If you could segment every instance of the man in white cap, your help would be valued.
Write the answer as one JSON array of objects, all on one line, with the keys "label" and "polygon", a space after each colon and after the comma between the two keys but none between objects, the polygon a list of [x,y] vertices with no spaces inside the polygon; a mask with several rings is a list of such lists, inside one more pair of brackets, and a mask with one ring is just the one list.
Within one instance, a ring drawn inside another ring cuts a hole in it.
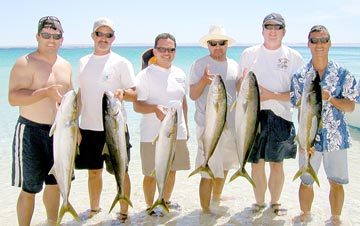
[{"label": "man in white cap", "polygon": [[[196,110],[195,111],[195,120],[197,127],[198,150],[196,160],[195,169],[199,167],[204,161],[204,156],[203,143],[201,139],[205,130],[205,111],[209,87],[215,74],[220,74],[225,84],[228,98],[228,105],[231,106],[232,102],[236,100],[236,89],[237,69],[238,65],[234,60],[227,58],[227,48],[235,44],[235,40],[227,35],[225,29],[221,26],[211,26],[207,35],[203,36],[200,40],[200,45],[208,49],[210,54],[197,60],[192,64],[190,74],[190,98],[195,101]],[[214,201],[220,201],[221,195],[226,177],[229,169],[238,168],[238,159],[236,151],[234,131],[235,119],[234,111],[230,113],[230,108],[228,106],[226,119],[227,126],[222,133],[213,155],[209,162],[209,165],[215,177],[215,184],[206,173],[201,173],[201,179],[199,189],[200,202],[203,212],[207,213],[210,212],[210,208],[211,194]]]},{"label": "man in white cap", "polygon": [[[79,89],[78,93],[79,109],[81,119],[79,124],[81,137],[80,150],[80,154],[76,157],[75,164],[76,169],[88,169],[88,184],[90,204],[90,212],[89,217],[91,217],[100,211],[100,197],[102,189],[102,176],[104,157],[102,154],[105,141],[105,134],[103,126],[102,105],[102,98],[105,91],[112,91],[119,100],[136,101],[135,80],[133,67],[130,61],[119,55],[111,51],[112,44],[115,39],[115,27],[113,22],[106,18],[99,18],[94,22],[93,31],[91,35],[94,42],[94,52],[81,58],[79,63],[79,67],[77,80]],[[121,208],[119,216],[120,220],[126,220],[128,211],[128,206],[125,201],[120,201]],[[125,174],[124,188],[126,196],[130,199],[130,181],[128,173]],[[131,146],[130,142],[129,133],[126,133],[128,158],[130,161],[130,150]],[[122,112],[126,122],[126,112],[123,104]]]},{"label": "man in white cap", "polygon": [[[263,44],[259,44],[248,48],[244,50],[240,58],[239,67],[239,73],[240,81],[249,71],[253,71],[257,78],[260,90],[260,132],[256,138],[248,161],[252,163],[252,170],[251,175],[256,187],[253,188],[256,202],[253,206],[253,212],[261,212],[265,207],[265,194],[268,186],[271,195],[270,206],[276,215],[282,215],[286,214],[286,209],[281,209],[279,201],[284,182],[283,160],[296,157],[295,131],[292,121],[292,114],[290,100],[290,83],[292,75],[304,64],[302,56],[296,51],[282,44],[282,40],[286,33],[284,17],[277,13],[271,13],[264,18],[262,26],[262,32],[264,39]],[[265,169],[265,162],[269,162],[270,166],[270,171],[269,180],[267,181]]]}]

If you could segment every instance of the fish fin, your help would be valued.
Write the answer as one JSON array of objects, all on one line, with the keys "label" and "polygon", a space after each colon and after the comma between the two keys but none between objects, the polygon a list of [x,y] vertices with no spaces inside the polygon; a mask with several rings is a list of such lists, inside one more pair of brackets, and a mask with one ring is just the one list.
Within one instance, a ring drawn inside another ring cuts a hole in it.
[{"label": "fish fin", "polygon": [[153,142],[152,143],[154,146],[159,139],[159,136],[156,136]]},{"label": "fish fin", "polygon": [[148,214],[152,212],[157,206],[162,206],[164,210],[168,213],[169,213],[169,209],[164,199],[159,197],[155,203],[153,204],[151,208],[147,210],[147,212]]},{"label": "fish fin", "polygon": [[110,154],[107,144],[105,143],[102,151],[102,155],[107,154],[105,155],[110,155]]},{"label": "fish fin", "polygon": [[151,176],[156,177],[156,171],[154,169],[151,173]]},{"label": "fish fin", "polygon": [[213,173],[208,165],[204,166],[202,165],[196,169],[191,173],[190,174],[188,177],[190,177],[196,174],[201,172],[202,171],[207,173],[215,184],[215,178]]},{"label": "fish fin", "polygon": [[234,101],[232,105],[231,104],[230,112],[234,111],[236,108],[236,103],[238,102]]},{"label": "fish fin", "polygon": [[126,202],[129,206],[133,207],[133,205],[131,201],[128,197],[124,195],[125,196],[120,196],[120,200],[122,200]]},{"label": "fish fin", "polygon": [[238,177],[241,176],[247,179],[254,188],[256,188],[256,186],[254,182],[247,172],[245,168],[241,168],[237,170],[231,177],[229,181],[230,182],[231,182]]},{"label": "fish fin", "polygon": [[51,174],[55,176],[55,170],[54,165],[53,165],[48,174],[51,175]]},{"label": "fish fin", "polygon": [[81,221],[77,213],[71,204],[67,201],[66,202],[64,201],[62,206],[59,212],[59,216],[57,220],[56,225],[60,225],[62,219],[65,213],[68,212],[79,222]]},{"label": "fish fin", "polygon": [[115,206],[118,202],[120,199],[120,195],[118,194],[117,193],[113,201],[110,209],[108,213],[110,213]]},{"label": "fish fin", "polygon": [[56,127],[56,119],[55,121],[51,127],[49,134],[49,138],[50,137],[54,134]]},{"label": "fish fin", "polygon": [[308,163],[308,167],[307,168],[305,164],[299,169],[295,175],[294,174],[293,181],[294,181],[298,178],[303,174],[306,172],[309,173],[319,187],[320,187],[320,184],[317,176],[315,172],[310,163]]}]

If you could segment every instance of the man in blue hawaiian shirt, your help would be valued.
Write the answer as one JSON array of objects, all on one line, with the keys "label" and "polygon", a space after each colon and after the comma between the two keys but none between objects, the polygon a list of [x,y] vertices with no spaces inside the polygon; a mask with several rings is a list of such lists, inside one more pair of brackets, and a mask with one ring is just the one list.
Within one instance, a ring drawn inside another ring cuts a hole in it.
[{"label": "man in blue hawaiian shirt", "polygon": [[[358,92],[355,78],[347,69],[328,58],[328,53],[331,46],[331,42],[330,35],[326,27],[319,25],[311,27],[308,37],[308,44],[313,58],[293,76],[291,84],[291,103],[295,106],[301,98],[304,85],[306,80],[314,71],[318,71],[321,80],[322,94],[322,126],[317,133],[314,146],[310,149],[311,157],[311,164],[315,171],[318,172],[322,159],[324,167],[330,186],[330,191],[329,198],[332,216],[331,219],[334,222],[339,222],[344,200],[344,192],[343,185],[349,182],[348,176],[347,151],[351,144],[351,140],[348,128],[344,116],[346,112],[353,112],[355,105],[355,101],[358,96]],[[302,182],[299,189],[299,200],[302,213],[301,220],[306,220],[310,215],[311,207],[314,197],[313,185],[314,181],[308,173],[304,173],[301,177]],[[301,150],[299,156],[299,163],[301,167],[304,162],[304,150]]]}]

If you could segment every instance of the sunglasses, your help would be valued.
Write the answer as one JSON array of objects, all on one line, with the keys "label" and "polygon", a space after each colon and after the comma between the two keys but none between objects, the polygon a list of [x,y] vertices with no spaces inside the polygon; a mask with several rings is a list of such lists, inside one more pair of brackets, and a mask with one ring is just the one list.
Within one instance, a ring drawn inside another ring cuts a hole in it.
[{"label": "sunglasses", "polygon": [[105,36],[107,38],[112,38],[114,35],[114,33],[105,33],[96,31],[95,34],[97,37],[101,37]]},{"label": "sunglasses", "polygon": [[265,24],[264,27],[265,29],[270,30],[274,29],[277,30],[281,30],[285,27],[283,25],[275,24]]},{"label": "sunglasses", "polygon": [[218,45],[221,46],[222,46],[226,45],[227,41],[228,40],[215,41],[211,41],[211,40],[207,42],[210,46],[214,47]]},{"label": "sunglasses", "polygon": [[325,37],[321,38],[310,38],[309,40],[311,44],[316,44],[320,41],[322,43],[328,43],[330,39],[329,37]]},{"label": "sunglasses", "polygon": [[55,40],[58,40],[62,38],[62,34],[61,33],[59,34],[52,34],[43,32],[39,34],[41,35],[40,36],[44,39],[50,39],[51,37]]},{"label": "sunglasses", "polygon": [[160,52],[160,53],[164,53],[167,52],[172,53],[176,51],[176,48],[171,48],[159,47],[154,48]]}]

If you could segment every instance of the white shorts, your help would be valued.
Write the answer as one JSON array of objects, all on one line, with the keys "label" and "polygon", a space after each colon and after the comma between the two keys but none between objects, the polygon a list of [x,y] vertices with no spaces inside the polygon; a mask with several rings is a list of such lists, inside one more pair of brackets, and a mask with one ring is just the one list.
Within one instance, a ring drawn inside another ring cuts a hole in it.
[{"label": "white shorts", "polygon": [[[310,163],[317,175],[321,164],[321,161],[323,161],[324,167],[325,172],[329,181],[339,184],[347,184],[349,181],[348,173],[347,154],[347,150],[337,150],[339,151],[325,152],[321,152],[315,151],[315,154],[310,158]],[[301,177],[302,183],[306,185],[312,185],[314,182],[313,178],[308,173],[304,173]],[[300,168],[305,162],[304,153],[299,152],[299,164]]]},{"label": "white shorts", "polygon": [[[237,153],[234,133],[232,133],[230,129],[224,129],[221,136],[216,148],[212,156],[209,161],[209,166],[214,175],[215,178],[224,178],[224,171],[227,171],[231,169],[235,169],[239,168],[239,164],[238,157]],[[198,148],[195,165],[195,169],[196,169],[203,164],[205,160],[204,158],[203,143],[202,138],[205,128],[203,127],[197,127],[196,129]],[[211,179],[207,173],[201,172],[201,176],[204,178]]]}]

